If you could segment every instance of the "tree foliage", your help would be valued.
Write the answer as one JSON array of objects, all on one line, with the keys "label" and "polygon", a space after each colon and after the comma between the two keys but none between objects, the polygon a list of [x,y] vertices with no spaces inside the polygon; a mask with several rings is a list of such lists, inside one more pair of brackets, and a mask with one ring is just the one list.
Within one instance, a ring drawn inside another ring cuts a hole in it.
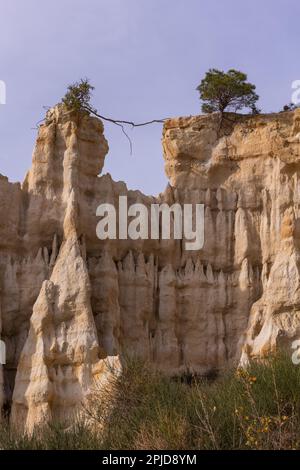
[{"label": "tree foliage", "polygon": [[226,72],[215,69],[210,69],[206,74],[197,89],[200,94],[200,99],[203,101],[202,108],[203,113],[221,112],[222,113],[226,110],[236,112],[245,108],[250,108],[252,113],[256,114],[260,112],[256,105],[256,103],[259,97],[255,92],[256,86],[248,82],[246,73],[231,69]]},{"label": "tree foliage", "polygon": [[67,91],[65,95],[62,99],[62,101],[68,109],[79,111],[83,110],[92,112],[96,112],[91,106],[90,102],[94,88],[90,83],[89,79],[85,78],[68,86]]},{"label": "tree foliage", "polygon": [[282,109],[282,112],[293,111],[297,109],[297,107],[294,103],[291,103],[284,105]]}]

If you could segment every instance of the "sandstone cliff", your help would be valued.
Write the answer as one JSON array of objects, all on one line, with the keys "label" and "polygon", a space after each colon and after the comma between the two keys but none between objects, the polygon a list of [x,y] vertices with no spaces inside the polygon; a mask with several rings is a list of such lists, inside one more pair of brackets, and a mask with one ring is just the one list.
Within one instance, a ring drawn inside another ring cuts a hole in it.
[{"label": "sandstone cliff", "polygon": [[[49,111],[44,124],[40,127],[34,152],[32,167],[22,185],[9,183],[5,177],[0,176],[0,326],[7,349],[7,362],[3,368],[4,388],[0,369],[0,401],[12,407],[11,418],[13,423],[29,430],[45,419],[68,419],[88,396],[95,384],[104,382],[109,370],[106,359],[112,357],[116,364],[126,355],[137,355],[169,374],[179,374],[188,370],[201,374],[268,353],[281,345],[289,348],[292,340],[300,335],[299,245],[300,111],[257,116],[227,115],[221,129],[219,115],[172,119],[165,123],[163,134],[165,166],[170,182],[164,193],[155,198],[128,189],[123,182],[114,182],[109,175],[100,176],[108,146],[100,120],[70,112],[59,106]],[[205,203],[205,245],[200,251],[184,251],[182,240],[99,240],[96,235],[96,207],[103,202],[118,204],[119,195],[127,195],[129,204],[140,202],[148,206],[155,202]]]}]

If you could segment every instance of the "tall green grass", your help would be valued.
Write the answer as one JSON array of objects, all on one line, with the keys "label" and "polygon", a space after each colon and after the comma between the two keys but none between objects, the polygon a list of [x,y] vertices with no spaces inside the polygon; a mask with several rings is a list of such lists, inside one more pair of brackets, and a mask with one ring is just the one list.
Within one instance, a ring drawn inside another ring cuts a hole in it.
[{"label": "tall green grass", "polygon": [[191,384],[165,377],[138,361],[129,361],[121,376],[113,376],[110,385],[105,393],[95,392],[89,403],[84,409],[84,414],[67,430],[61,425],[50,424],[36,430],[32,436],[20,435],[3,423],[0,427],[0,448],[6,449],[179,449],[300,449],[300,366],[295,366],[289,357],[281,355],[269,359],[262,363],[252,363],[247,370],[230,371],[212,383],[195,377]]}]

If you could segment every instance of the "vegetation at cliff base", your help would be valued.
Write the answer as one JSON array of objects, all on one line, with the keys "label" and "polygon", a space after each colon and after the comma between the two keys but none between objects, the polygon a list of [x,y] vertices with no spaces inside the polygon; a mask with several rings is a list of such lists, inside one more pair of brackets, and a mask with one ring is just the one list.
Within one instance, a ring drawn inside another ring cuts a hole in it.
[{"label": "vegetation at cliff base", "polygon": [[130,362],[121,376],[114,376],[106,393],[100,396],[96,393],[85,411],[85,415],[66,431],[62,425],[50,424],[38,430],[31,436],[23,436],[11,430],[3,422],[0,433],[0,448],[5,449],[145,449],[153,450],[176,449],[300,449],[300,367],[293,364],[290,357],[278,356],[261,363],[252,363],[247,370],[233,370],[212,382],[204,378],[194,378],[191,383],[178,379],[168,378],[136,361]]},{"label": "vegetation at cliff base", "polygon": [[200,98],[202,102],[202,111],[205,113],[220,112],[222,113],[226,110],[236,112],[245,108],[250,108],[253,114],[257,114],[259,111],[256,105],[259,97],[255,92],[256,87],[253,83],[247,82],[247,75],[240,71],[233,69],[228,70],[228,72],[221,71],[217,69],[209,69],[205,76],[197,88],[200,94]]}]

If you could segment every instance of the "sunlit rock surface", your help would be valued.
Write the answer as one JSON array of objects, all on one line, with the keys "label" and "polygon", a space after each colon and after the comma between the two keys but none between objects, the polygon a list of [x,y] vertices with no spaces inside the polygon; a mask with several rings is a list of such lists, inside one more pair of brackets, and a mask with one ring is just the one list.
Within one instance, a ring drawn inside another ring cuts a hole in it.
[{"label": "sunlit rock surface", "polygon": [[[110,372],[106,360],[114,358],[116,364],[128,355],[138,356],[171,375],[189,372],[204,374],[266,354],[281,346],[289,348],[300,332],[299,192],[300,162],[300,111],[258,116],[227,115],[221,124],[219,114],[167,120],[163,132],[163,146],[166,173],[171,181],[164,193],[155,198],[127,189],[124,182],[114,182],[108,174],[100,176],[108,149],[102,123],[96,118],[69,112],[60,105],[49,111],[45,122],[39,129],[32,166],[22,185],[10,183],[0,175],[0,326],[7,349],[6,365],[0,371],[0,402],[12,407],[11,419],[14,424],[28,430],[46,420],[69,420],[98,383],[104,383]],[[117,205],[121,195],[128,197],[128,204],[142,203],[149,208],[152,203],[203,203],[205,207],[205,243],[202,250],[186,252],[182,240],[98,240],[96,233],[97,222],[96,209],[103,201]]]}]

